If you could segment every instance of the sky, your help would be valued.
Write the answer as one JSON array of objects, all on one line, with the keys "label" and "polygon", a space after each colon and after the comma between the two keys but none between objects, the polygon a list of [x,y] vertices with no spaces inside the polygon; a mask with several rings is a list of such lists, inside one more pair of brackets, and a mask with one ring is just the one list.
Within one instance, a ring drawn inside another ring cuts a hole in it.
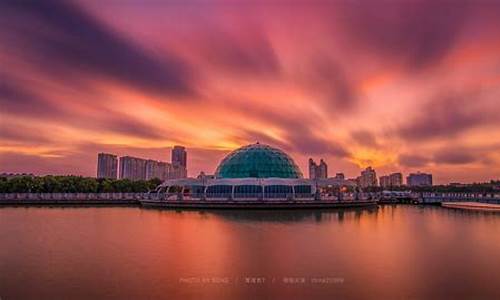
[{"label": "sky", "polygon": [[435,183],[487,181],[500,178],[500,2],[492,0],[410,0],[406,1],[318,0],[222,0],[142,1],[114,0],[56,1],[52,0],[1,0],[0,5],[0,172],[25,172],[37,174],[69,174],[95,176],[98,151],[169,161],[172,145],[187,146],[189,175],[195,176],[201,171],[212,174],[224,155],[239,147],[256,141],[280,148],[292,156],[306,175],[308,158],[323,159],[328,163],[330,176],[340,171],[353,178],[366,166],[374,166],[379,176],[398,171],[404,174],[420,171],[433,173]]}]

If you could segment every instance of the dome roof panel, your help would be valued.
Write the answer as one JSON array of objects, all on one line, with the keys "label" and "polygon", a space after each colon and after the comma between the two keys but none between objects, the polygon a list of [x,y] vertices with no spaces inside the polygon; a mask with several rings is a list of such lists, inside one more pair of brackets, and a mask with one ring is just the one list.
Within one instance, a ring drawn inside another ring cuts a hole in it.
[{"label": "dome roof panel", "polygon": [[262,178],[303,178],[302,173],[291,157],[284,152],[280,150],[267,145],[256,143],[239,148],[227,155],[220,163],[215,173],[216,178],[245,178],[249,177]]}]

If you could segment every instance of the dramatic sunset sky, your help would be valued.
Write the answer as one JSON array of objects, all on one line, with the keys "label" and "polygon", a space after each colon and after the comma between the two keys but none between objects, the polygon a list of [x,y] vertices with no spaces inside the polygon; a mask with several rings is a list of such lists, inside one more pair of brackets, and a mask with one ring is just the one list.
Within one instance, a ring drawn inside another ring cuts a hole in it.
[{"label": "dramatic sunset sky", "polygon": [[47,0],[0,0],[0,172],[28,172],[38,174],[72,174],[95,176],[97,153],[101,151],[170,161],[170,148],[176,144],[187,146],[189,174],[212,173],[220,160],[232,149],[258,141],[281,148],[292,156],[306,175],[307,158],[326,159],[330,173],[343,172],[349,177],[357,176],[362,168],[371,165],[382,175],[395,171],[406,173],[418,170],[432,172],[436,183],[484,181],[500,177],[500,1],[425,0],[420,1],[304,0],[197,0],[155,1],[103,0],[59,1]]}]

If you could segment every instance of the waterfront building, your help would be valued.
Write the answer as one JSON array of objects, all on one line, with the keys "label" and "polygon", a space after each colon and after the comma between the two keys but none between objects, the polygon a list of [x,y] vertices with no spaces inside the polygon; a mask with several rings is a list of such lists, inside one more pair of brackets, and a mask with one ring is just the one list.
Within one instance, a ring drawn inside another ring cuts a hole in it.
[{"label": "waterfront building", "polygon": [[187,171],[185,167],[181,166],[171,165],[171,168],[169,172],[167,177],[168,179],[187,178]]},{"label": "waterfront building", "polygon": [[410,186],[432,186],[432,174],[418,172],[416,173],[412,173],[407,176],[407,185]]},{"label": "waterfront building", "polygon": [[120,157],[119,168],[119,179],[142,180],[150,180],[156,178],[162,181],[174,178],[186,178],[186,172],[184,168],[174,168],[170,163],[159,161],[128,156]]},{"label": "waterfront building", "polygon": [[345,176],[344,173],[336,173],[335,177],[333,178],[340,180],[345,180]]},{"label": "waterfront building", "polygon": [[387,175],[385,176],[380,176],[379,181],[379,183],[382,188],[386,188],[391,187],[390,178],[391,177]]},{"label": "waterfront building", "polygon": [[186,178],[187,176],[187,153],[185,147],[177,145],[173,147],[171,154],[171,163],[172,167],[170,172],[168,178]]},{"label": "waterfront building", "polygon": [[145,180],[148,180],[156,178],[162,180],[162,181],[166,179],[170,178],[170,174],[172,173],[172,168],[171,164],[165,162],[152,160],[147,160],[145,164]]},{"label": "waterfront building", "polygon": [[145,179],[148,180],[155,178],[158,174],[158,162],[154,160],[148,159],[150,160],[146,160],[145,165]]},{"label": "waterfront building", "polygon": [[318,166],[311,157],[309,160],[309,179],[324,179],[328,178],[328,167],[326,163],[325,163],[323,159],[320,159],[320,162]]},{"label": "waterfront building", "polygon": [[318,167],[318,178],[323,179],[328,178],[328,167],[326,163],[325,163],[323,159],[320,159],[320,163]]},{"label": "waterfront building", "polygon": [[393,187],[399,187],[403,185],[403,178],[402,173],[397,172],[389,175],[390,179],[390,185]]},{"label": "waterfront building", "polygon": [[169,178],[169,175],[172,171],[172,166],[170,163],[159,161],[158,164],[158,168],[157,175],[160,180],[165,180]]},{"label": "waterfront building", "polygon": [[97,178],[117,179],[118,164],[118,160],[116,155],[105,153],[98,153],[97,168]]},{"label": "waterfront building", "polygon": [[366,169],[361,172],[361,176],[358,177],[359,185],[362,188],[377,186],[377,176],[375,170],[371,167],[367,167]]},{"label": "waterfront building", "polygon": [[309,175],[309,179],[316,179],[317,171],[318,166],[317,165],[312,158],[310,158],[308,163]]},{"label": "waterfront building", "polygon": [[142,180],[146,180],[146,160],[145,159],[128,156],[124,156],[120,157],[119,166],[120,166],[119,171],[119,179]]},{"label": "waterfront building", "polygon": [[157,188],[157,193],[175,194],[174,197],[181,195],[188,198],[222,199],[247,200],[285,199],[295,198],[314,200],[317,190],[321,191],[325,187],[354,185],[348,181],[331,178],[304,179],[301,171],[291,157],[279,149],[264,144],[256,143],[239,148],[227,155],[220,163],[213,176],[202,173],[196,178],[184,178],[167,180]]},{"label": "waterfront building", "polygon": [[402,185],[402,174],[400,173],[392,173],[392,174],[384,176],[382,176],[379,178],[379,182],[380,186],[384,188],[393,187],[398,187]]},{"label": "waterfront building", "polygon": [[181,166],[185,168],[187,168],[187,153],[184,146],[174,146],[171,153],[171,161],[173,166],[178,167],[176,166]]}]

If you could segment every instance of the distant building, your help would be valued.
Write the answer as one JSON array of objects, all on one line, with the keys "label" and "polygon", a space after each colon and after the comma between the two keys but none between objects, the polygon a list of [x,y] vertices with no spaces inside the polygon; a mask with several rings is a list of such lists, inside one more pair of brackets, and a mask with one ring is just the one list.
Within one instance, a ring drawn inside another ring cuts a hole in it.
[{"label": "distant building", "polygon": [[181,166],[176,166],[172,165],[172,167],[167,177],[167,179],[174,179],[183,178],[187,178],[187,169]]},{"label": "distant building", "polygon": [[367,167],[366,169],[361,172],[361,176],[358,177],[359,184],[358,185],[362,188],[377,186],[377,178],[375,170],[371,167]]},{"label": "distant building", "polygon": [[345,180],[345,176],[344,173],[336,173],[335,178],[336,179],[341,180]]},{"label": "distant building", "polygon": [[168,177],[169,179],[182,178],[186,178],[187,176],[187,153],[185,147],[181,146],[174,146],[172,150],[171,155],[172,168]]},{"label": "distant building", "polygon": [[211,174],[213,175],[209,174],[205,174],[202,170],[199,175],[198,174],[197,179],[215,179],[215,175]]},{"label": "distant building", "polygon": [[407,176],[407,185],[410,186],[432,186],[432,182],[433,182],[432,178],[432,174],[418,172],[416,173],[412,173]]},{"label": "distant building", "polygon": [[140,158],[133,157],[129,156],[120,157],[119,166],[119,179],[142,180],[146,180],[146,164],[147,160]]},{"label": "distant building", "polygon": [[397,172],[389,175],[390,179],[390,185],[394,187],[398,187],[403,185],[403,178],[402,173]]},{"label": "distant building", "polygon": [[181,166],[185,168],[187,168],[187,153],[184,146],[174,146],[172,150],[171,156],[172,164],[175,167]]},{"label": "distant building", "polygon": [[319,165],[315,163],[313,159],[311,157],[309,160],[309,178],[312,179],[324,179],[328,178],[328,167],[326,163],[325,163],[323,159],[321,159]]},{"label": "distant building", "polygon": [[317,178],[316,173],[317,175],[317,171],[316,171],[318,167],[317,165],[311,157],[309,160],[308,167],[309,165],[309,178],[311,179],[315,179]]},{"label": "distant building", "polygon": [[31,173],[0,173],[0,177],[7,178],[24,177],[34,177],[35,175]]},{"label": "distant building", "polygon": [[402,181],[403,181],[401,173],[392,173],[392,174],[384,176],[382,176],[379,178],[379,182],[380,186],[384,188],[393,187],[398,187],[402,185]]},{"label": "distant building", "polygon": [[379,181],[380,186],[384,188],[391,187],[390,180],[390,178],[387,174],[386,176],[380,176]]},{"label": "distant building", "polygon": [[328,167],[326,163],[325,163],[323,159],[320,159],[320,163],[318,167],[318,172],[317,177],[323,179],[329,178],[328,177]]},{"label": "distant building", "polygon": [[98,153],[97,170],[97,178],[102,178],[117,179],[118,165],[118,160],[116,155],[104,153]]},{"label": "distant building", "polygon": [[152,160],[147,160],[145,166],[145,179],[148,180],[156,178],[162,180],[162,181],[171,178],[172,169],[173,169],[171,164],[165,162]]},{"label": "distant building", "polygon": [[157,176],[160,176],[156,178],[158,178],[163,181],[169,178],[169,175],[172,171],[172,165],[169,163],[159,161],[157,167]]}]

